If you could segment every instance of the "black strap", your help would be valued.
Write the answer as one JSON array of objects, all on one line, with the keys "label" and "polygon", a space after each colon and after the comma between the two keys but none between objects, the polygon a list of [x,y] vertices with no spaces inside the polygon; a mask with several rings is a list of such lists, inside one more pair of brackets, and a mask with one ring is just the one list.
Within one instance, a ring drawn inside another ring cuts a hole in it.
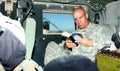
[{"label": "black strap", "polygon": [[119,33],[114,33],[111,39],[115,44],[116,47],[119,48],[120,48],[120,38],[118,34]]},{"label": "black strap", "polygon": [[3,33],[3,31],[0,31],[0,37]]}]

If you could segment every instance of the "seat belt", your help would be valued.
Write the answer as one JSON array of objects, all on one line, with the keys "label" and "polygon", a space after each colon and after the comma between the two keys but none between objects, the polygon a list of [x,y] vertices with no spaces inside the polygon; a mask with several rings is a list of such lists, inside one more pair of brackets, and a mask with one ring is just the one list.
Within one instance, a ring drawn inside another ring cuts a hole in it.
[{"label": "seat belt", "polygon": [[25,35],[26,39],[25,38],[26,45],[25,43],[26,51],[26,56],[25,57],[29,59],[31,59],[32,55],[32,53],[34,45],[35,39],[36,25],[36,21],[32,18],[28,18],[24,21],[23,26],[23,27],[25,31]]}]

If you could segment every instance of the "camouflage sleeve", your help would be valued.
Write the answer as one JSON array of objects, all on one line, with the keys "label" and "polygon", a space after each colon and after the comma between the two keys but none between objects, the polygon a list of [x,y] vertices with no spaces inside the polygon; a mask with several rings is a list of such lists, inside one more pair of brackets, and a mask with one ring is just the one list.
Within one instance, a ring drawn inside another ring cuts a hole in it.
[{"label": "camouflage sleeve", "polygon": [[103,26],[101,26],[101,28],[97,31],[96,35],[98,36],[93,40],[93,42],[94,40],[93,47],[97,47],[97,49],[101,49],[102,48],[106,45],[109,45],[113,43],[111,40],[111,39],[113,32],[110,31],[107,27]]}]

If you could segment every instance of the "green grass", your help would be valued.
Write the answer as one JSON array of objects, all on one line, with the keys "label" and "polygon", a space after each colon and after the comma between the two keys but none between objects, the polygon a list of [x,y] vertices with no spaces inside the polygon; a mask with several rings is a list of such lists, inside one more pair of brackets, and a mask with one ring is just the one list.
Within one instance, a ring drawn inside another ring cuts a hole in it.
[{"label": "green grass", "polygon": [[99,69],[99,71],[120,71],[120,58],[110,57],[112,56],[106,56],[102,54],[98,54],[97,57],[97,65]]}]

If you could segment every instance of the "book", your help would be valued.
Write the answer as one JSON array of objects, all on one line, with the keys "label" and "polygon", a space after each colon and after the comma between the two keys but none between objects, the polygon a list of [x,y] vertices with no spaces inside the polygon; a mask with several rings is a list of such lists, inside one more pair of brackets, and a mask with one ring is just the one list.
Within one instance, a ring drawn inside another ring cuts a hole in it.
[{"label": "book", "polygon": [[[82,34],[78,33],[69,33],[65,31],[61,34],[63,37],[70,38],[72,42],[76,44],[77,47],[78,45],[79,44],[75,43],[75,40],[78,40],[83,38]],[[72,51],[72,48],[67,49],[71,51]]]},{"label": "book", "polygon": [[75,40],[78,40],[83,38],[82,34],[78,33],[69,33],[65,31],[61,34],[61,35],[67,38],[69,38],[73,41],[71,42],[75,42]]}]

